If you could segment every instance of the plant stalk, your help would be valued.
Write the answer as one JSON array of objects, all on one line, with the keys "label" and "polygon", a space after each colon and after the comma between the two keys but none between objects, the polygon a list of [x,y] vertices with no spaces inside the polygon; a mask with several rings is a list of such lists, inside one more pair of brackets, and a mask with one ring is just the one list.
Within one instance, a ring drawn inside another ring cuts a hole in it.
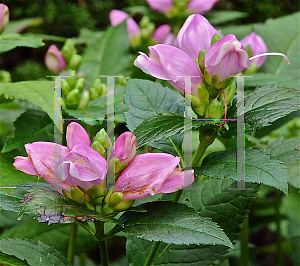
[{"label": "plant stalk", "polygon": [[104,222],[100,221],[96,221],[94,222],[96,230],[96,234],[95,235],[98,241],[100,252],[102,264],[103,266],[107,266],[109,265],[108,261],[108,257],[107,246],[106,240],[102,240],[105,238],[104,229]]},{"label": "plant stalk", "polygon": [[275,190],[275,204],[276,222],[276,231],[277,257],[277,266],[282,266],[284,261],[283,260],[283,255],[281,243],[282,239],[281,234],[281,219],[280,215],[281,197],[281,193],[279,190]]},{"label": "plant stalk", "polygon": [[144,266],[150,266],[154,258],[159,246],[161,242],[155,242],[152,246],[151,250],[144,264]]},{"label": "plant stalk", "polygon": [[67,258],[71,265],[72,264],[74,263],[75,248],[76,244],[76,240],[78,228],[78,225],[76,223],[72,223],[71,226],[69,242],[68,247]]},{"label": "plant stalk", "polygon": [[248,244],[249,242],[249,219],[247,216],[244,221],[241,229],[240,240],[240,265],[247,266],[249,265],[249,248]]}]

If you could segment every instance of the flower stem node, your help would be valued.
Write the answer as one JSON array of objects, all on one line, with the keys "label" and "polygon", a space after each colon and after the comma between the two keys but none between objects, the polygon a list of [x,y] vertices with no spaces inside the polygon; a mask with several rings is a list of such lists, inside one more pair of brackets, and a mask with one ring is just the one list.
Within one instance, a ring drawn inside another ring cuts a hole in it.
[{"label": "flower stem node", "polygon": [[217,119],[221,118],[224,114],[224,111],[223,106],[221,102],[220,103],[216,97],[209,105],[206,110],[205,114],[205,118],[213,118]]},{"label": "flower stem node", "polygon": [[198,116],[203,117],[204,117],[206,108],[209,104],[210,95],[208,91],[204,85],[202,84],[198,84],[197,86],[196,95],[192,95],[192,106],[194,111]]}]

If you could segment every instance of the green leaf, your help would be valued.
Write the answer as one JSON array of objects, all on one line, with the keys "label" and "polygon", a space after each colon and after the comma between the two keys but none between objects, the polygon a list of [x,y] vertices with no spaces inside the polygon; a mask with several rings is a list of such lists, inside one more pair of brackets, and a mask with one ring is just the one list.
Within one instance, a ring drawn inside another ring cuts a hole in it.
[{"label": "green leaf", "polygon": [[229,10],[223,10],[221,11],[214,11],[210,13],[209,12],[208,18],[209,22],[214,25],[220,24],[234,20],[239,18],[243,18],[248,16],[248,14],[244,12]]},{"label": "green leaf", "polygon": [[[16,220],[19,224],[10,229],[6,230],[1,234],[1,238],[24,238],[29,239],[35,241],[40,241],[47,245],[51,246],[61,253],[66,256],[68,248],[68,244],[70,236],[71,224],[53,224],[50,226],[44,223],[39,223],[35,220],[29,219],[21,222]],[[97,244],[96,238],[80,226],[78,228],[76,245],[75,248],[75,254],[80,254],[80,253],[92,248]]]},{"label": "green leaf", "polygon": [[[202,217],[211,217],[213,221],[219,224],[227,235],[232,241],[237,238],[243,220],[248,211],[251,202],[254,198],[258,189],[258,184],[246,184],[254,190],[228,190],[236,186],[235,181],[226,179],[207,179],[194,182],[190,188],[184,190],[180,198],[179,202],[184,203],[198,211]],[[180,265],[185,266],[194,265],[194,266],[211,264],[229,251],[228,247],[216,245],[167,245],[161,242],[153,265]],[[151,242],[129,236],[126,245],[128,259],[133,266],[143,265],[150,251],[152,244]]]},{"label": "green leaf", "polygon": [[130,61],[130,56],[128,52],[129,48],[129,43],[126,23],[125,22],[115,27],[111,27],[102,35],[93,42],[88,45],[84,52],[82,60],[82,64],[79,70],[85,73],[86,77],[86,88],[89,89],[93,84],[96,78],[100,75],[117,75],[121,74],[126,75],[129,67]]},{"label": "green leaf", "polygon": [[36,110],[29,110],[21,115],[14,123],[15,129],[15,133],[13,138],[9,138],[5,143],[3,148],[1,152],[3,153],[8,152],[15,148],[19,148],[21,150],[25,152],[24,144],[31,143],[35,141],[53,141],[53,136],[54,126],[52,121],[46,113],[42,111]]},{"label": "green leaf", "polygon": [[[284,58],[277,56],[269,56],[260,70],[262,72],[269,74],[274,74],[275,83],[279,80],[280,86],[288,88],[294,87],[299,88],[299,80],[300,76],[299,67],[300,62],[299,47],[299,26],[300,12],[294,14],[276,19],[269,19],[266,23],[254,25],[254,31],[263,38],[268,48],[268,52],[279,52],[284,54],[290,59],[290,64],[289,66]],[[249,82],[258,86],[262,86],[266,83],[259,75],[257,79],[256,75],[252,78],[245,79],[246,86]]]},{"label": "green leaf", "polygon": [[[245,149],[245,182],[249,182],[262,183],[266,185],[274,187],[281,190],[286,194],[288,193],[288,176],[286,168],[281,162],[273,158],[269,155],[259,150]],[[206,156],[203,161],[201,167],[195,168],[195,174],[202,176],[209,176],[215,178],[228,178],[236,180],[237,176],[237,170],[236,165],[237,161],[236,156],[236,150],[229,150],[225,151],[215,152]]]},{"label": "green leaf", "polygon": [[5,28],[3,34],[10,33],[16,33],[24,31],[27,28],[33,26],[38,26],[45,22],[42,18],[27,18],[23,19],[10,21],[9,22]]},{"label": "green leaf", "polygon": [[[129,111],[125,113],[125,120],[130,131],[134,131],[136,127],[142,123],[146,119],[157,115],[161,113],[171,112],[183,115],[184,109],[184,104],[180,102],[180,95],[173,92],[170,88],[164,87],[161,84],[146,80],[133,79],[128,81],[126,85],[125,102],[129,106]],[[148,145],[174,155],[178,155],[169,138],[153,142]],[[178,148],[181,144],[183,136],[177,135],[170,138]]]},{"label": "green leaf", "polygon": [[167,201],[159,201],[155,202],[151,202],[139,205],[138,207],[147,210],[147,212],[133,212],[135,213],[126,212],[119,218],[124,224],[124,231],[137,237],[148,240],[155,241],[161,241],[166,243],[183,244],[215,244],[233,247],[231,243],[220,227],[209,219],[198,216],[197,212],[183,204],[180,204]]},{"label": "green leaf", "polygon": [[53,81],[20,81],[22,82],[9,83],[5,83],[1,85],[0,91],[0,95],[4,94],[5,98],[14,99],[26,100],[42,108],[48,114],[50,118],[54,121],[54,85]]},{"label": "green leaf", "polygon": [[0,53],[3,53],[13,49],[20,46],[36,48],[46,45],[42,42],[42,38],[32,35],[22,35],[15,33],[8,33],[0,36],[1,48]]},{"label": "green leaf", "polygon": [[[238,116],[242,115],[243,111],[245,114],[245,131],[246,133],[271,125],[275,121],[291,113],[300,109],[300,91],[291,90],[282,88],[270,87],[262,87],[256,89],[252,92],[246,95],[244,99],[245,103],[245,107],[240,107],[237,111]],[[222,137],[227,138],[236,135],[236,122],[227,122],[230,128],[229,132],[224,131],[221,135]],[[234,100],[232,106],[228,110],[228,117],[232,118],[237,106],[239,103],[236,104],[236,100]]]},{"label": "green leaf", "polygon": [[26,263],[26,262],[19,259],[13,256],[8,255],[6,254],[0,253],[0,264],[3,265],[17,266],[28,265],[30,265]]},{"label": "green leaf", "polygon": [[192,128],[196,128],[207,123],[200,121],[193,121],[193,125],[185,125],[185,120],[183,116],[177,113],[163,113],[156,116],[145,119],[133,132],[137,138],[138,148],[144,145],[152,142],[158,140],[172,136],[176,134],[181,134],[188,130]]},{"label": "green leaf", "polygon": [[25,260],[30,265],[45,265],[49,266],[62,265],[70,265],[66,258],[61,255],[61,254],[51,247],[47,246],[40,242],[38,243],[24,239],[0,239],[0,251],[6,254],[14,256],[21,260]]},{"label": "green leaf", "polygon": [[293,162],[298,161],[300,160],[300,139],[285,139],[281,138],[269,144],[265,152],[270,154],[272,155],[285,164]]}]

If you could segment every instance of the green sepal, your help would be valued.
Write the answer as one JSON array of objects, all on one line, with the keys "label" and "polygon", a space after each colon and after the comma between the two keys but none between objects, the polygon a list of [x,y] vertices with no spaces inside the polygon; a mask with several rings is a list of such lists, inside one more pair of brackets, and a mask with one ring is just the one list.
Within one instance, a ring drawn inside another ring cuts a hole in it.
[{"label": "green sepal", "polygon": [[200,69],[202,74],[204,74],[205,68],[205,54],[207,50],[204,49],[200,51],[198,55],[197,62],[198,60],[198,65]]},{"label": "green sepal", "polygon": [[96,198],[91,198],[92,203],[95,205],[101,205],[104,199],[104,196]]},{"label": "green sepal", "polygon": [[[236,84],[234,82],[230,82],[232,83],[226,88],[224,90],[226,98],[227,105],[229,105],[232,100],[234,97],[236,89]],[[221,103],[223,106],[223,107],[225,106],[225,102],[223,93],[221,93],[218,99]]]},{"label": "green sepal", "polygon": [[83,192],[77,187],[71,187],[70,192],[71,199],[72,199],[82,205],[85,203],[85,196]]},{"label": "green sepal", "polygon": [[116,192],[112,194],[109,198],[108,203],[108,207],[113,209],[113,208],[121,202],[123,198],[123,194],[120,192]]},{"label": "green sepal", "polygon": [[248,70],[247,68],[242,71],[242,74],[245,75],[256,73],[257,73],[259,68],[258,68],[257,64],[253,63],[250,63],[250,67]]},{"label": "green sepal", "polygon": [[195,113],[199,116],[203,117],[206,109],[209,104],[210,95],[208,91],[204,85],[202,84],[198,84],[197,87],[196,94],[194,95],[192,95],[192,106]]},{"label": "green sepal", "polygon": [[205,83],[209,86],[206,86],[210,93],[213,98],[215,98],[218,94],[221,89],[226,89],[224,88],[228,87],[232,80],[231,76],[227,78],[221,82],[220,81],[218,77],[214,75],[210,75],[205,68],[204,75],[204,79]]},{"label": "green sepal", "polygon": [[95,205],[94,207],[93,203],[87,202],[85,200],[84,205],[90,210],[95,210]]},{"label": "green sepal", "polygon": [[62,191],[63,195],[68,198],[71,198],[71,193],[69,191],[63,190]]},{"label": "green sepal", "polygon": [[217,33],[215,33],[212,38],[211,41],[211,45],[212,45],[221,40],[223,38]]},{"label": "green sepal", "polygon": [[103,196],[105,196],[107,193],[106,184],[107,183],[103,182],[102,186],[97,186],[95,185],[90,188],[91,189],[86,190],[86,195],[87,193],[90,197],[94,198],[97,198]]},{"label": "green sepal", "polygon": [[109,208],[108,205],[104,205],[101,211],[101,215],[102,214],[106,216],[112,216],[116,215],[115,211]]},{"label": "green sepal", "polygon": [[98,141],[94,141],[92,145],[91,144],[91,148],[92,148],[96,151],[104,158],[106,158],[106,150]]},{"label": "green sepal", "polygon": [[[120,203],[113,207],[114,211],[122,211],[126,210],[132,206],[135,201],[133,200],[129,201],[121,201]],[[139,209],[139,212],[145,212],[146,210]]]}]

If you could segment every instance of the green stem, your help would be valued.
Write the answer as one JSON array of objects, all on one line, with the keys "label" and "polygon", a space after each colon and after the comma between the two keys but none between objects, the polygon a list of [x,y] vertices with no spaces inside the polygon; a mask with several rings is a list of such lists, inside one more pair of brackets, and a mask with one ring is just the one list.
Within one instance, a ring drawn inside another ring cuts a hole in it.
[{"label": "green stem", "polygon": [[115,227],[105,234],[105,236],[103,240],[106,240],[110,238],[116,234],[122,231],[122,227],[121,226],[117,226]]},{"label": "green stem", "polygon": [[209,146],[213,143],[217,135],[217,132],[220,130],[221,126],[218,130],[217,126],[211,125],[206,125],[202,127],[200,127],[199,131],[199,135],[200,143],[193,157],[192,162],[192,166],[195,167],[196,167],[203,156],[208,147]]},{"label": "green stem", "polygon": [[160,244],[160,242],[155,242],[152,246],[151,250],[144,264],[144,266],[150,266],[154,258]]},{"label": "green stem", "polygon": [[97,222],[94,222],[96,230],[96,234],[95,235],[98,240],[98,241],[100,252],[102,264],[103,266],[107,266],[109,265],[108,260],[107,245],[106,240],[102,240],[105,238],[104,229],[104,222],[100,221],[95,221]]},{"label": "green stem", "polygon": [[283,254],[281,244],[282,239],[281,238],[281,219],[280,215],[281,197],[281,192],[277,190],[275,192],[275,204],[276,222],[276,233],[277,251],[277,266],[282,266],[283,264]]},{"label": "green stem", "polygon": [[78,221],[74,222],[83,228],[90,233],[90,234],[95,235],[96,231],[91,227],[89,226],[87,222]]},{"label": "green stem", "polygon": [[76,242],[77,233],[78,229],[78,225],[76,223],[72,223],[71,225],[70,236],[69,240],[68,249],[67,258],[71,265],[72,264],[74,263],[74,258]]},{"label": "green stem", "polygon": [[249,262],[249,249],[248,245],[249,241],[249,218],[247,217],[244,221],[241,229],[240,242],[240,265],[247,266],[248,266]]}]

